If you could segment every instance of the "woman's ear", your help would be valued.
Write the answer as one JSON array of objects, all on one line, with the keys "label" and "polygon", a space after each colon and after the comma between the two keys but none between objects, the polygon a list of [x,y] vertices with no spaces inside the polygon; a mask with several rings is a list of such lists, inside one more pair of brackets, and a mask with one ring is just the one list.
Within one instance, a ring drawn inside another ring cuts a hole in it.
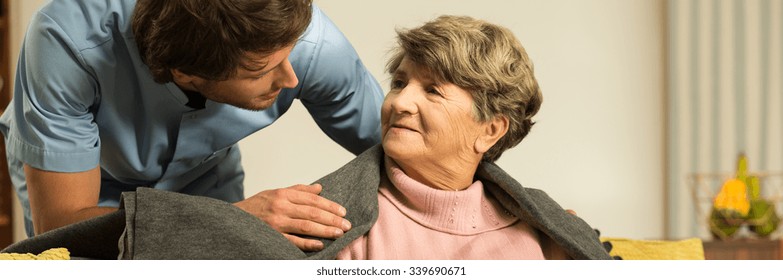
[{"label": "woman's ear", "polygon": [[479,136],[476,141],[474,145],[474,149],[479,153],[485,153],[501,138],[507,133],[509,126],[509,122],[507,117],[498,115],[491,120],[483,124],[483,132]]}]

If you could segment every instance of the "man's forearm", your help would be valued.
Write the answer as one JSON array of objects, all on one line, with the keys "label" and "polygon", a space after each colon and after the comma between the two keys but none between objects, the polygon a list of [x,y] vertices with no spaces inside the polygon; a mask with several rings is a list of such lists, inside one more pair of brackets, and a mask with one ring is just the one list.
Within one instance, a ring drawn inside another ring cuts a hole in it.
[{"label": "man's forearm", "polygon": [[44,217],[39,218],[33,217],[34,230],[36,235],[65,226],[76,223],[96,217],[116,211],[118,208],[110,207],[100,207],[96,206],[94,207],[87,208],[68,214],[55,214],[49,215],[50,217],[42,218]]}]

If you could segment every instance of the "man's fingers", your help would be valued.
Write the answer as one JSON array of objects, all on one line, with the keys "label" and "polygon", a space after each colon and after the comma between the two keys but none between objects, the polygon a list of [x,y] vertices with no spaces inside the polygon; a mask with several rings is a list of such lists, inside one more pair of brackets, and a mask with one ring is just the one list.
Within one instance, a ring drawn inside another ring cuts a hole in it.
[{"label": "man's fingers", "polygon": [[337,228],[343,231],[347,231],[351,229],[352,225],[348,220],[342,217],[315,207],[307,206],[295,206],[296,208],[288,218],[305,220],[317,223],[323,225]]},{"label": "man's fingers", "polygon": [[287,188],[306,192],[318,195],[322,190],[322,185],[315,183],[317,184],[307,185],[302,185],[302,184],[289,187]]},{"label": "man's fingers", "polygon": [[294,235],[288,234],[283,234],[288,240],[301,250],[306,251],[318,251],[323,249],[323,243],[317,240],[307,239],[299,237]]},{"label": "man's fingers", "polygon": [[345,231],[340,228],[329,226],[308,220],[300,219],[292,219],[282,218],[285,220],[278,221],[276,228],[280,232],[292,234],[303,235],[325,238],[335,239],[341,237]]},{"label": "man's fingers", "polygon": [[[291,203],[298,205],[310,206],[327,211],[337,216],[344,217],[346,213],[346,209],[340,205],[318,195],[321,190],[321,186],[316,184],[307,186],[303,185],[298,185],[290,188],[286,191],[292,192],[286,195]],[[308,217],[300,217],[304,219]]]}]

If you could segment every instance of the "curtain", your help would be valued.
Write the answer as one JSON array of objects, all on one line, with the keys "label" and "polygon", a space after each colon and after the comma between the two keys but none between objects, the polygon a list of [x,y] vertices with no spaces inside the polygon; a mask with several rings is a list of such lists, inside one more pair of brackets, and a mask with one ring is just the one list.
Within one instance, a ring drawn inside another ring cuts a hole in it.
[{"label": "curtain", "polygon": [[706,221],[712,195],[717,191],[724,180],[733,175],[738,154],[743,153],[748,156],[749,170],[763,175],[762,186],[765,197],[778,197],[781,188],[780,173],[783,169],[783,51],[783,0],[668,0],[667,5],[667,137],[667,233],[670,238],[698,237],[709,238]]}]

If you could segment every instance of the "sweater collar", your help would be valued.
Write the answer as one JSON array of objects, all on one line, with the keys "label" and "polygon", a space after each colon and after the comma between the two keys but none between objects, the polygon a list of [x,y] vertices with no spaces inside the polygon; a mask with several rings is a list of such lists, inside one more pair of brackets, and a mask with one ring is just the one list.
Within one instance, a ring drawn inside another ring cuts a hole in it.
[{"label": "sweater collar", "polygon": [[501,206],[493,197],[485,192],[482,182],[477,180],[467,188],[461,191],[452,191],[437,189],[421,183],[409,177],[391,160],[387,160],[385,170],[393,187],[382,183],[379,189],[380,194],[386,198],[405,215],[423,226],[440,231],[460,235],[472,235],[509,226],[518,220]]}]

